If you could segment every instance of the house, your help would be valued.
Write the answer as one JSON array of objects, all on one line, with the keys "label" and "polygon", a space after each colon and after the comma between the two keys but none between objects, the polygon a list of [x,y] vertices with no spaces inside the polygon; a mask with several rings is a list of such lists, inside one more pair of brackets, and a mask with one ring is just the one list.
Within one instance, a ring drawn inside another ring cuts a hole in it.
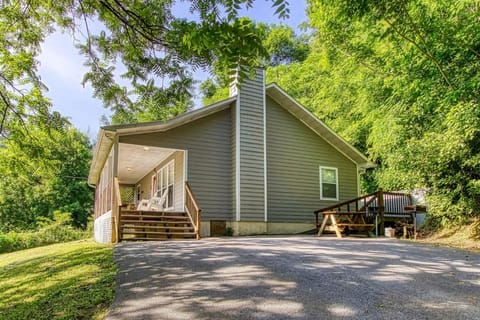
[{"label": "house", "polygon": [[[203,236],[215,234],[214,229],[232,228],[234,235],[298,233],[315,228],[313,210],[359,196],[359,176],[370,164],[367,158],[328,127],[275,83],[265,85],[265,71],[257,68],[254,78],[246,79],[239,87],[235,80],[230,87],[230,97],[220,102],[191,111],[170,120],[133,124],[105,126],[100,129],[88,180],[90,184],[96,186],[95,201],[95,231],[97,242],[119,241],[115,229],[120,229],[119,204],[131,203],[128,213],[131,221],[141,200],[160,199],[162,215],[169,211],[179,213],[189,211],[185,204],[194,193],[197,206],[202,209],[198,224],[191,226]],[[136,222],[144,219],[135,216]],[[154,228],[153,223],[144,225]]]}]

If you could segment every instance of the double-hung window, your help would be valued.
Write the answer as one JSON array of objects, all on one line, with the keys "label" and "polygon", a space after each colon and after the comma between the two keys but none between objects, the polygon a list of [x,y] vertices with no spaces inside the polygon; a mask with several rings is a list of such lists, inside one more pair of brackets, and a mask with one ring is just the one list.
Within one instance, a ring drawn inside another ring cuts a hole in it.
[{"label": "double-hung window", "polygon": [[320,200],[333,200],[338,201],[338,169],[331,167],[320,166]]},{"label": "double-hung window", "polygon": [[174,205],[174,162],[173,160],[160,169],[157,174],[157,196],[160,197],[167,191],[165,202],[164,200],[163,208],[167,210],[168,209],[173,209]]}]

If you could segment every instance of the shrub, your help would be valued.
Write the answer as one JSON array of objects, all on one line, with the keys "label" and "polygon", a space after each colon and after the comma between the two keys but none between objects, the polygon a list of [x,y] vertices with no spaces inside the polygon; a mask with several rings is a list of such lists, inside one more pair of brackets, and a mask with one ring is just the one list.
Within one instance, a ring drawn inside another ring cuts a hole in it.
[{"label": "shrub", "polygon": [[89,228],[85,230],[75,228],[70,225],[69,224],[71,220],[69,213],[55,212],[54,215],[54,220],[44,219],[40,222],[41,227],[39,230],[30,232],[16,232],[0,233],[0,253],[4,253],[51,244],[83,239],[90,237],[91,233]]},{"label": "shrub", "polygon": [[226,236],[233,236],[234,232],[233,228],[229,227],[227,227],[226,230]]}]

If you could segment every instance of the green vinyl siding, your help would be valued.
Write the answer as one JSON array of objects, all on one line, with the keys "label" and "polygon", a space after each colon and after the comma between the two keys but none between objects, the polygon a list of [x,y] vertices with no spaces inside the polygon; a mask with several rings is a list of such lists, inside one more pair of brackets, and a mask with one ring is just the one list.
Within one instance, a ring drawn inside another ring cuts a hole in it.
[{"label": "green vinyl siding", "polygon": [[187,174],[189,182],[202,210],[202,220],[230,220],[232,205],[232,180],[231,171],[232,165],[231,142],[231,122],[230,108],[211,115],[173,129],[163,132],[125,135],[119,138],[121,143],[127,143],[183,150],[188,150],[188,170]]},{"label": "green vinyl siding", "polygon": [[320,166],[338,168],[338,193],[339,201],[342,201],[357,197],[357,172],[356,165],[319,136],[313,131],[290,113],[271,99],[267,98],[266,116],[267,168],[268,218],[268,222],[312,222],[314,218],[313,211],[339,202],[327,200],[320,200]]}]

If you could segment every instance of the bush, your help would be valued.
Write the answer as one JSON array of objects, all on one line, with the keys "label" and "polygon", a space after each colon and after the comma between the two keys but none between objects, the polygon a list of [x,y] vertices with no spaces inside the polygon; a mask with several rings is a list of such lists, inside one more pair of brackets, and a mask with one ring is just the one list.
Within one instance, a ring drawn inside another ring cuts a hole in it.
[{"label": "bush", "polygon": [[30,248],[56,243],[78,240],[88,238],[91,236],[90,227],[85,230],[75,228],[70,225],[70,214],[66,213],[56,212],[54,214],[55,220],[44,219],[41,223],[41,227],[39,230],[30,232],[16,232],[0,233],[0,253],[10,252]]},{"label": "bush", "polygon": [[234,232],[233,228],[229,227],[227,227],[226,230],[226,236],[230,236],[229,237],[233,236]]}]

